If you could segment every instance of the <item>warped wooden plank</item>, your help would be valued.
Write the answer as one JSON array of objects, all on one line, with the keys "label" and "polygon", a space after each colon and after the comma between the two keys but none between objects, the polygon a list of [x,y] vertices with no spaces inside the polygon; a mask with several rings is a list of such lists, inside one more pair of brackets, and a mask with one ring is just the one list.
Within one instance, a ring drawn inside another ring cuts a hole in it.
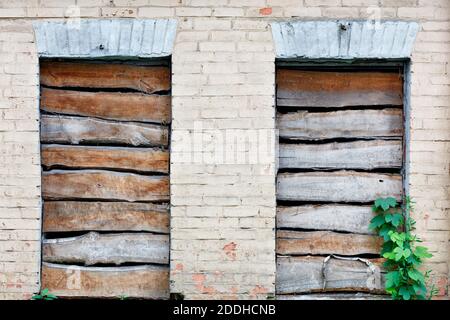
[{"label": "warped wooden plank", "polygon": [[342,202],[371,202],[380,197],[394,197],[400,201],[402,193],[402,177],[398,174],[369,173],[343,170],[334,172],[313,172],[291,173],[284,173],[278,174],[277,181],[277,199],[291,201],[319,201]]},{"label": "warped wooden plank", "polygon": [[362,169],[369,170],[379,168],[401,168],[402,164],[402,140],[369,140],[367,141],[359,141],[344,143],[308,144],[280,144],[279,151],[279,168],[320,169],[332,169],[336,168],[343,169]]},{"label": "warped wooden plank", "polygon": [[56,232],[89,231],[93,230],[100,231],[146,231],[162,233],[169,233],[169,217],[168,206],[159,204],[147,203],[113,202],[90,202],[68,201],[43,201],[43,232]]},{"label": "warped wooden plank", "polygon": [[377,236],[372,235],[352,234],[346,234],[329,231],[317,231],[307,232],[287,230],[277,230],[277,246],[276,253],[283,255],[305,255],[309,254],[316,255],[330,254],[347,255],[372,254],[380,254],[383,239]]},{"label": "warped wooden plank", "polygon": [[169,152],[166,150],[147,148],[104,147],[86,146],[52,145],[41,145],[41,164],[48,168],[57,167],[90,168],[97,168],[122,169],[146,172],[151,172],[168,173],[169,167]]},{"label": "warped wooden plank", "polygon": [[321,293],[317,294],[311,294],[289,295],[278,295],[276,299],[279,300],[391,300],[390,296],[387,295],[362,293]]},{"label": "warped wooden plank", "polygon": [[403,80],[399,73],[373,72],[340,72],[318,71],[306,71],[290,69],[277,69],[277,105],[291,107],[338,107],[355,106],[402,105],[403,93]]},{"label": "warped wooden plank", "polygon": [[381,269],[383,259],[375,259],[365,260],[370,262],[370,267],[363,261],[344,260],[331,258],[324,264],[324,257],[305,256],[307,257],[277,257],[277,266],[276,289],[277,294],[289,294],[313,292],[342,291],[353,291],[379,293],[384,293],[384,273]]},{"label": "warped wooden plank", "polygon": [[82,236],[74,237],[43,240],[43,260],[47,262],[71,264],[83,263],[84,265],[105,264],[114,264],[119,265],[125,263],[144,263],[169,264],[169,239],[168,235],[158,235],[147,233],[130,233],[108,234],[99,234],[95,232],[91,232]]},{"label": "warped wooden plank", "polygon": [[384,109],[382,110],[349,110],[330,112],[315,112],[301,111],[286,113],[278,113],[277,118],[277,127],[279,130],[279,137],[286,138],[304,140],[314,140],[340,138],[385,138],[389,137],[401,138],[403,134],[403,122],[401,109]]},{"label": "warped wooden plank", "polygon": [[132,298],[165,299],[169,299],[169,267],[165,266],[151,266],[147,265],[141,266],[117,267],[89,267],[71,266],[42,262],[42,288],[48,288],[50,292],[60,297],[87,297],[92,298],[96,297],[101,298],[125,296]]},{"label": "warped wooden plank", "polygon": [[164,126],[130,122],[124,123],[93,118],[41,115],[41,142],[48,143],[69,143],[76,144],[83,143],[124,144],[136,146],[168,146],[168,129]]},{"label": "warped wooden plank", "polygon": [[301,206],[291,206],[287,207],[281,206],[277,207],[277,228],[292,228],[318,230],[326,230],[350,232],[362,234],[375,234],[368,228],[371,219],[375,216],[372,210],[371,206],[341,205],[305,205]]},{"label": "warped wooden plank", "polygon": [[47,200],[68,199],[105,199],[131,201],[169,201],[169,178],[166,176],[147,176],[129,173],[116,172],[100,170],[76,170],[72,171],[58,170],[47,171],[42,173],[42,188],[43,198]]},{"label": "warped wooden plank", "polygon": [[170,90],[170,68],[161,66],[141,66],[125,64],[100,63],[67,62],[45,61],[40,62],[40,84],[55,87],[77,87],[100,88],[127,88],[149,93],[166,90]]},{"label": "warped wooden plank", "polygon": [[41,110],[49,112],[73,115],[77,115],[95,117],[114,120],[166,123],[170,123],[170,96],[152,95],[137,93],[103,92],[87,92],[71,90],[62,90],[45,88],[41,88],[40,105]]}]

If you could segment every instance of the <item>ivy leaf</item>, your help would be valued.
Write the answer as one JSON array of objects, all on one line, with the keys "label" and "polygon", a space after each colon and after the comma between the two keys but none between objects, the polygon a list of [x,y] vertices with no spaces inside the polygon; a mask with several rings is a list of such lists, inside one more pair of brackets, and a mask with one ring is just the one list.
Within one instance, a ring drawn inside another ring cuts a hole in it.
[{"label": "ivy leaf", "polygon": [[391,226],[385,224],[385,225],[382,226],[378,233],[382,238],[383,236],[384,241],[388,241],[392,239],[391,238],[390,235],[393,231]]},{"label": "ivy leaf", "polygon": [[417,246],[415,249],[414,254],[416,257],[421,258],[429,258],[433,255],[428,252],[428,248],[421,246]]},{"label": "ivy leaf", "polygon": [[43,298],[42,295],[38,294],[34,295],[32,297],[33,300],[39,300]]},{"label": "ivy leaf", "polygon": [[398,213],[394,214],[392,214],[391,220],[391,224],[395,227],[397,227],[403,224],[403,222],[404,218],[403,218],[402,214]]},{"label": "ivy leaf", "polygon": [[377,208],[381,208],[382,210],[386,211],[391,207],[393,208],[397,206],[397,202],[395,198],[391,197],[387,197],[389,198],[380,198],[375,200],[375,205]]},{"label": "ivy leaf", "polygon": [[48,294],[49,290],[50,289],[46,288],[41,291],[41,295],[44,296]]},{"label": "ivy leaf", "polygon": [[403,252],[403,256],[404,258],[408,258],[411,254],[411,250],[407,248],[408,249],[404,249]]},{"label": "ivy leaf", "polygon": [[410,300],[411,294],[408,287],[403,286],[399,289],[399,293],[403,298],[405,300]]},{"label": "ivy leaf", "polygon": [[385,222],[384,216],[382,215],[376,215],[371,221],[369,227],[369,229],[374,230],[378,228],[384,224]]},{"label": "ivy leaf", "polygon": [[415,281],[424,282],[424,277],[422,273],[416,269],[410,269],[412,270],[408,270],[408,276]]},{"label": "ivy leaf", "polygon": [[388,288],[395,287],[399,285],[400,284],[401,276],[399,271],[392,271],[386,274],[386,282],[385,286]]},{"label": "ivy leaf", "polygon": [[394,256],[394,260],[397,261],[398,261],[403,257],[404,253],[403,249],[401,247],[397,247],[393,250]]}]

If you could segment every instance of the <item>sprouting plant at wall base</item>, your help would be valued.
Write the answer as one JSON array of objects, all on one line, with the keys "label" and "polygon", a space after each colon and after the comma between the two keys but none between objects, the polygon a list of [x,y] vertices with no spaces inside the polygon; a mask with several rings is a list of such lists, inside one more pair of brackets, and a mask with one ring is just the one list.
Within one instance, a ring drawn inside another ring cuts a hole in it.
[{"label": "sprouting plant at wall base", "polygon": [[412,201],[407,196],[401,206],[395,198],[390,197],[386,198],[380,198],[376,200],[372,208],[377,215],[372,219],[369,228],[375,231],[384,239],[384,243],[382,247],[381,254],[387,261],[383,264],[388,271],[386,278],[386,290],[394,300],[423,300],[432,297],[437,291],[432,287],[428,295],[426,283],[430,275],[430,271],[422,272],[418,269],[425,258],[429,258],[432,256],[426,247],[415,245],[422,241],[415,235],[411,233],[414,229],[415,222],[410,216],[412,209]]},{"label": "sprouting plant at wall base", "polygon": [[57,299],[57,296],[51,293],[50,293],[48,288],[46,288],[41,291],[41,292],[37,294],[32,296],[32,300],[53,300]]}]

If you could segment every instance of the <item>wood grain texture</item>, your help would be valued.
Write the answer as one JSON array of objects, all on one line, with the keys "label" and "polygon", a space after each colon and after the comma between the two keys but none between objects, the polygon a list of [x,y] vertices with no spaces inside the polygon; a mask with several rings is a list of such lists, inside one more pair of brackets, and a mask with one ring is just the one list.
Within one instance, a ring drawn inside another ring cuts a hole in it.
[{"label": "wood grain texture", "polygon": [[391,300],[390,296],[387,295],[362,293],[321,293],[317,294],[311,294],[289,295],[278,295],[276,299],[279,300]]},{"label": "wood grain texture", "polygon": [[144,263],[169,264],[169,239],[168,235],[158,235],[147,233],[99,234],[95,232],[91,232],[82,236],[65,238],[43,240],[42,252],[44,261],[53,263],[76,264],[82,263],[87,266],[98,264],[114,264],[119,265],[125,263]]},{"label": "wood grain texture", "polygon": [[145,231],[163,233],[169,233],[169,211],[168,206],[163,204],[143,203],[117,202],[91,202],[69,201],[43,201],[43,232],[61,232],[84,231]]},{"label": "wood grain texture", "polygon": [[161,66],[142,66],[122,64],[106,63],[63,62],[49,61],[42,61],[40,64],[40,84],[55,87],[77,87],[100,88],[123,88],[132,89],[147,93],[152,93],[170,89],[170,68]]},{"label": "wood grain texture", "polygon": [[284,138],[304,140],[315,140],[339,138],[360,138],[364,139],[373,138],[386,138],[391,137],[401,138],[403,134],[403,122],[401,109],[385,109],[381,110],[350,110],[330,112],[323,112],[313,113],[306,111],[301,111],[286,113],[278,113],[276,122],[280,137]]},{"label": "wood grain texture", "polygon": [[332,258],[326,263],[324,263],[324,257],[305,256],[307,257],[277,257],[277,266],[276,289],[277,294],[289,294],[313,292],[344,291],[384,293],[384,273],[381,269],[383,259],[370,259],[371,266],[369,267],[366,263],[359,261],[343,260]]},{"label": "wood grain texture", "polygon": [[277,230],[277,246],[276,253],[283,255],[305,255],[309,254],[316,255],[332,254],[345,255],[378,254],[381,250],[383,239],[379,237],[371,235],[353,234],[346,234],[329,231],[315,231],[309,232],[286,230]]},{"label": "wood grain texture", "polygon": [[362,234],[375,234],[368,228],[371,219],[376,216],[372,210],[371,206],[341,205],[304,205],[302,206],[278,206],[276,215],[277,223],[277,228],[291,228],[315,230],[322,230],[341,231]]},{"label": "wood grain texture", "polygon": [[338,107],[355,106],[402,105],[403,93],[402,95],[403,79],[398,73],[376,72],[338,72],[316,71],[307,71],[291,69],[278,69],[277,71],[277,105],[291,107]]},{"label": "wood grain texture", "polygon": [[60,297],[118,298],[120,296],[153,299],[169,299],[169,267],[165,266],[150,266],[146,265],[142,266],[120,267],[90,267],[68,266],[43,262],[42,267],[42,288],[48,288],[50,292]]},{"label": "wood grain texture", "polygon": [[130,170],[144,172],[149,172],[168,173],[169,169],[169,152],[166,150],[147,148],[102,147],[88,146],[49,145],[48,145],[41,145],[41,164],[47,168],[58,167],[87,168],[126,170]]},{"label": "wood grain texture", "polygon": [[391,174],[369,173],[343,170],[334,172],[315,172],[293,173],[284,173],[278,174],[277,181],[277,200],[302,201],[318,201],[341,202],[371,202],[381,197],[394,197],[400,201],[402,193],[402,177],[398,174]]},{"label": "wood grain texture", "polygon": [[110,144],[121,144],[137,146],[168,146],[168,129],[164,126],[129,122],[123,123],[92,118],[61,116],[55,116],[41,115],[41,142],[46,143],[69,143],[74,144],[87,143]]},{"label": "wood grain texture", "polygon": [[401,168],[402,164],[402,140],[370,140],[368,141],[359,141],[344,143],[308,144],[280,144],[279,149],[279,169],[289,168],[310,169],[361,169],[370,170],[378,168]]},{"label": "wood grain texture", "polygon": [[40,105],[40,109],[48,112],[72,115],[87,116],[115,120],[165,123],[169,123],[171,118],[170,110],[171,96],[151,95],[139,93],[101,92],[89,92],[70,90],[62,90],[45,88],[41,88]]},{"label": "wood grain texture", "polygon": [[129,173],[116,172],[100,170],[79,170],[73,171],[57,170],[53,170],[48,172],[43,172],[42,177],[42,192],[44,200],[91,199],[105,199],[129,201],[169,201],[169,178],[166,176],[147,176]]}]

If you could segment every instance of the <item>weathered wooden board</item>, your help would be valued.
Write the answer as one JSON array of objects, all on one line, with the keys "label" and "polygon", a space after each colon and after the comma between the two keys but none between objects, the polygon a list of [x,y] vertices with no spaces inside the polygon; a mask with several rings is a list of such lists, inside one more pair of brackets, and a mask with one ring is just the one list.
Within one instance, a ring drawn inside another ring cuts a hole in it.
[{"label": "weathered wooden board", "polygon": [[148,124],[128,122],[128,123],[103,120],[94,118],[75,117],[65,116],[55,116],[43,115],[41,118],[41,141],[45,143],[69,143],[73,144],[86,143],[113,144],[123,144],[137,146],[168,146],[168,129],[164,126]]},{"label": "weathered wooden board", "polygon": [[310,169],[333,169],[337,168],[342,169],[364,169],[369,170],[377,168],[401,168],[402,164],[402,140],[369,140],[344,143],[308,144],[280,144],[279,151],[279,169],[289,168]]},{"label": "weathered wooden board", "polygon": [[279,137],[286,138],[304,140],[314,140],[340,138],[370,138],[395,137],[400,138],[403,134],[403,122],[401,109],[383,109],[381,110],[349,110],[330,112],[315,112],[301,111],[286,113],[278,113],[277,118],[277,127],[279,130]]},{"label": "weathered wooden board", "polygon": [[130,233],[108,234],[99,234],[95,232],[91,232],[82,236],[65,238],[43,240],[43,245],[42,249],[44,261],[54,263],[77,264],[82,263],[86,265],[105,264],[114,264],[119,265],[125,263],[145,263],[168,264],[169,260],[169,239],[168,235],[159,235],[147,233]]},{"label": "weathered wooden board", "polygon": [[343,170],[334,172],[313,172],[291,173],[282,173],[277,175],[277,199],[291,201],[319,201],[342,202],[371,202],[380,197],[394,197],[400,200],[402,193],[402,177],[398,174],[391,174],[369,173]]},{"label": "weathered wooden board", "polygon": [[316,107],[338,107],[353,106],[402,105],[402,86],[403,80],[399,73],[373,72],[338,72],[308,71],[289,69],[277,69],[277,106]]},{"label": "weathered wooden board", "polygon": [[41,85],[56,87],[77,87],[100,88],[123,88],[132,89],[148,93],[151,93],[170,89],[170,68],[162,66],[142,66],[122,64],[104,63],[93,63],[42,61],[40,65],[40,81]]},{"label": "weathered wooden board", "polygon": [[315,231],[309,232],[286,230],[277,230],[277,246],[276,253],[283,255],[305,255],[309,254],[316,255],[332,254],[345,255],[374,254],[380,254],[383,239],[377,236],[369,235],[340,233],[329,231]]},{"label": "weathered wooden board", "polygon": [[87,116],[116,120],[166,123],[170,123],[170,106],[171,96],[151,95],[139,93],[101,92],[89,92],[70,90],[62,90],[45,88],[41,88],[40,107],[44,111],[63,114]]},{"label": "weathered wooden board", "polygon": [[381,269],[382,259],[370,259],[371,267],[362,261],[343,260],[332,258],[326,263],[324,263],[324,257],[305,256],[307,257],[277,257],[276,293],[281,294],[290,294],[312,292],[341,291],[356,291],[365,292],[384,293],[384,274]]},{"label": "weathered wooden board", "polygon": [[147,176],[129,173],[116,172],[100,170],[76,170],[72,171],[58,170],[47,171],[42,173],[42,188],[43,198],[47,200],[68,199],[105,199],[131,201],[169,201],[169,178],[166,176]]},{"label": "weathered wooden board", "polygon": [[42,267],[42,288],[48,288],[50,292],[60,297],[82,297],[117,298],[120,296],[154,299],[169,299],[169,267],[165,266],[150,266],[146,265],[142,266],[118,267],[86,267],[62,265],[43,262]]},{"label": "weathered wooden board", "polygon": [[320,293],[318,294],[311,294],[289,295],[278,295],[276,299],[279,300],[391,300],[390,296],[378,294],[379,295],[364,293]]},{"label": "weathered wooden board", "polygon": [[151,172],[168,173],[169,167],[169,152],[166,150],[147,148],[102,147],[88,146],[50,145],[42,145],[41,150],[41,164],[47,168],[58,167],[89,168],[101,168],[129,170],[147,172]]},{"label": "weathered wooden board", "polygon": [[371,206],[334,205],[333,205],[306,205],[302,206],[295,206],[287,207],[281,206],[277,207],[277,228],[292,228],[315,230],[326,230],[350,232],[362,234],[375,234],[368,228],[371,219],[375,216],[372,210]]},{"label": "weathered wooden board", "polygon": [[168,206],[163,204],[120,202],[90,202],[68,201],[43,201],[43,232],[99,231],[146,231],[162,233],[169,233],[169,217]]}]

